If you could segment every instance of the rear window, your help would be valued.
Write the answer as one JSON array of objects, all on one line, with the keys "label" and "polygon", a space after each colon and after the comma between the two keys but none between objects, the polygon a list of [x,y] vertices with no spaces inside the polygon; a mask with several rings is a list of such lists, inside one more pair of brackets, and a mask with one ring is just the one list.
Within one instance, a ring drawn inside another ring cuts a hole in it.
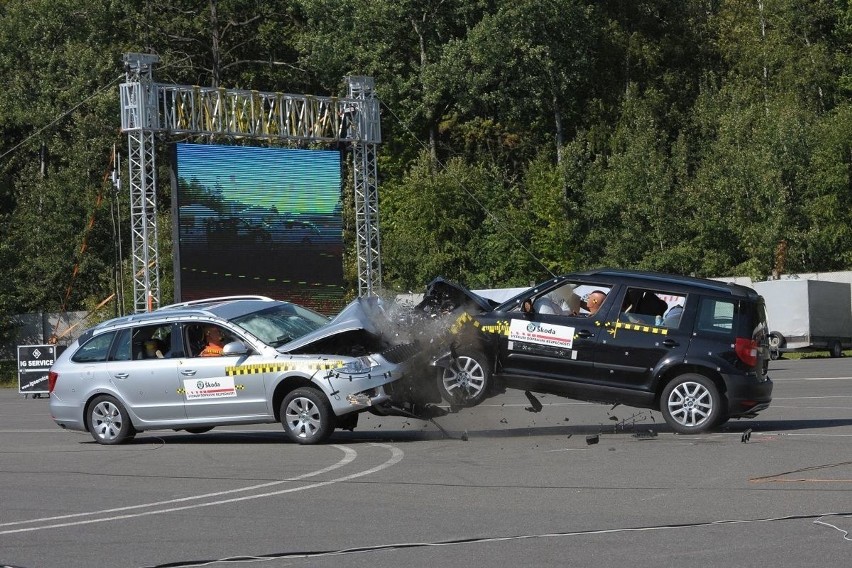
[{"label": "rear window", "polygon": [[80,363],[106,361],[109,354],[111,344],[116,332],[109,332],[94,337],[84,344],[72,357],[72,361]]}]

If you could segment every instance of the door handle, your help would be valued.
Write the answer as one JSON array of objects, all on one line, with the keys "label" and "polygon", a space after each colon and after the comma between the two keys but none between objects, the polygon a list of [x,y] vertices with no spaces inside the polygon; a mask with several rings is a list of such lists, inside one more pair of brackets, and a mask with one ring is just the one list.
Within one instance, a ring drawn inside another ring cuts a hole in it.
[{"label": "door handle", "polygon": [[115,373],[114,376],[115,378],[120,379],[127,379],[129,375],[128,373],[122,373],[124,372],[120,373]]},{"label": "door handle", "polygon": [[675,347],[679,345],[679,343],[673,339],[667,339],[663,341],[663,345],[667,347]]},{"label": "door handle", "polygon": [[584,329],[577,332],[577,336],[581,338],[588,338],[593,337],[593,333],[587,330]]},{"label": "door handle", "polygon": [[193,376],[195,375],[197,371],[196,370],[188,369],[184,369],[186,370],[181,370],[180,373],[185,376]]}]

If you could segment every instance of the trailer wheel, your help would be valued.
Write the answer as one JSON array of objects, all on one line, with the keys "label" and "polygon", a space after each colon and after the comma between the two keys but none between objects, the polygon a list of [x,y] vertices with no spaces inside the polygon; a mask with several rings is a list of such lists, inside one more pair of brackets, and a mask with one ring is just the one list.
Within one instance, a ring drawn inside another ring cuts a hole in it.
[{"label": "trailer wheel", "polygon": [[784,337],[781,333],[777,332],[771,332],[769,336],[769,352],[771,360],[776,360],[780,358],[781,354],[780,349],[786,346],[786,341]]},{"label": "trailer wheel", "polygon": [[834,340],[829,343],[829,350],[831,358],[837,358],[842,357],[843,353],[841,342],[838,340]]}]

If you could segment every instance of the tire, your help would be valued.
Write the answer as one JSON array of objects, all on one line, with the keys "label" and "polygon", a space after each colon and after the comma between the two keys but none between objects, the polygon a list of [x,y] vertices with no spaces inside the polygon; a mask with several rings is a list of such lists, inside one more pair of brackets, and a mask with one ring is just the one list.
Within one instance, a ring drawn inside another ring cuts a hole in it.
[{"label": "tire", "polygon": [[472,407],[478,405],[486,398],[491,386],[491,372],[485,356],[479,350],[461,350],[452,362],[450,367],[439,367],[437,374],[437,388],[442,398],[452,405],[463,407]]},{"label": "tire", "polygon": [[786,340],[782,334],[778,332],[771,332],[769,336],[769,352],[771,360],[778,360],[781,356],[781,352],[780,350],[786,346]]},{"label": "tire", "polygon": [[205,426],[203,427],[199,427],[185,428],[184,430],[189,433],[196,434],[200,434],[205,433],[213,429],[215,427],[211,426]]},{"label": "tire", "polygon": [[116,445],[133,438],[136,432],[123,405],[110,395],[102,395],[95,398],[88,407],[88,430],[96,442],[106,445]]},{"label": "tire", "polygon": [[829,353],[832,358],[839,358],[843,356],[843,351],[841,342],[837,340],[833,340],[829,345]]},{"label": "tire", "polygon": [[326,440],[335,429],[336,419],[330,404],[323,392],[307,386],[292,391],[283,399],[280,409],[280,418],[286,434],[290,440],[303,445],[317,444]]},{"label": "tire", "polygon": [[700,433],[718,425],[722,411],[723,400],[715,384],[706,376],[693,373],[688,373],[676,377],[668,383],[662,393],[660,401],[660,409],[667,423],[674,431],[684,434],[691,434]]}]

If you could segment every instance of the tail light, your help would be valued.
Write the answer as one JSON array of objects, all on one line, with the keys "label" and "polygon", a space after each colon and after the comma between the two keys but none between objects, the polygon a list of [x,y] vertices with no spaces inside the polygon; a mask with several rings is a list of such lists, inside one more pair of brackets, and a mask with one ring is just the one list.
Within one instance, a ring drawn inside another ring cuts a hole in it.
[{"label": "tail light", "polygon": [[745,364],[750,367],[755,367],[757,363],[758,344],[755,340],[747,338],[737,337],[735,343],[735,351],[739,359]]},{"label": "tail light", "polygon": [[51,393],[53,392],[58,378],[58,373],[53,371],[48,372],[48,392]]}]

